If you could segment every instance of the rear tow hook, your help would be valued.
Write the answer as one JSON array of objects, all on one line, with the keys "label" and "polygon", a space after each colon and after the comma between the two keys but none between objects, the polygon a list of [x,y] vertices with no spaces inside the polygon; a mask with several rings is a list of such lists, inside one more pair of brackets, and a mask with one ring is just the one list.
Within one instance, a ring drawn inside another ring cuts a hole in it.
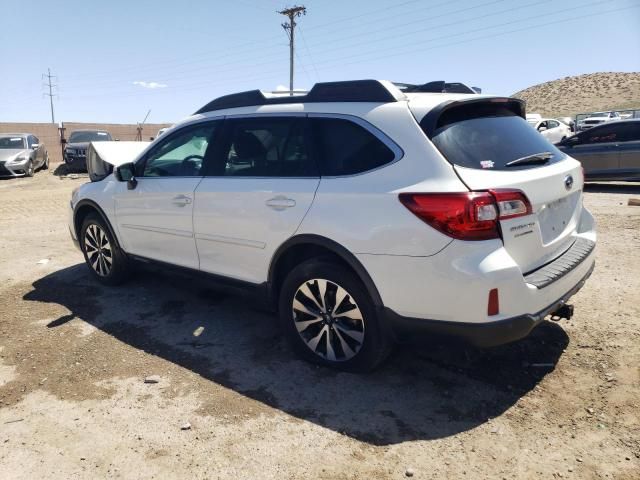
[{"label": "rear tow hook", "polygon": [[574,306],[569,304],[564,304],[556,310],[550,314],[551,316],[551,320],[556,321],[560,321],[558,320],[565,319],[569,320],[572,318],[574,311]]}]

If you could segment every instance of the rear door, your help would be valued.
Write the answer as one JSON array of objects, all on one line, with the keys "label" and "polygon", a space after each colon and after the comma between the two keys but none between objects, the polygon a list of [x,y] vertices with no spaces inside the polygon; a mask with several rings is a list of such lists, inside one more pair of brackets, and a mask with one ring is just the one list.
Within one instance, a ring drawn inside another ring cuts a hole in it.
[{"label": "rear door", "polygon": [[306,119],[305,115],[279,116],[263,116],[227,118],[215,160],[195,192],[194,227],[201,270],[253,283],[265,282],[270,261],[276,249],[296,231],[312,203],[320,181],[317,167],[308,152],[306,137]]},{"label": "rear door", "polygon": [[445,108],[431,110],[420,122],[427,135],[448,161],[452,163],[461,180],[472,190],[483,191],[494,189],[517,189],[524,193],[532,205],[532,215],[501,221],[501,229],[505,247],[524,273],[531,271],[561,255],[573,243],[582,207],[582,192],[583,182],[580,164],[561,152],[542,136],[533,131],[522,117],[524,108],[520,102],[510,99],[478,99],[480,100],[453,102]]},{"label": "rear door", "polygon": [[619,145],[620,165],[619,163],[620,175],[625,178],[632,178],[636,179],[640,178],[640,121],[632,121],[628,122],[622,122],[618,125],[622,130]]}]

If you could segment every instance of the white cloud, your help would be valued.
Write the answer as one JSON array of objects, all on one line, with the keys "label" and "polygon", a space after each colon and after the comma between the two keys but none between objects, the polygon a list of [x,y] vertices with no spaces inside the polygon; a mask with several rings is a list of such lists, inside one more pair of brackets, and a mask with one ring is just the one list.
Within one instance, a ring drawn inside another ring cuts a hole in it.
[{"label": "white cloud", "polygon": [[168,85],[156,82],[136,81],[133,82],[133,86],[134,85],[140,86],[144,88],[153,89],[162,88],[166,88]]}]

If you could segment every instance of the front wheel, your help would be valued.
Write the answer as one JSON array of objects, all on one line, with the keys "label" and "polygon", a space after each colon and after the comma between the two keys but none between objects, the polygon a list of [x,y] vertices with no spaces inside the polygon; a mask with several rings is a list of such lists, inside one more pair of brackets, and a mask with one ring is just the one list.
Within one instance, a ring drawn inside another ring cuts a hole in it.
[{"label": "front wheel", "polygon": [[309,361],[341,370],[354,371],[370,371],[380,364],[388,354],[392,345],[390,336],[383,327],[370,296],[357,276],[346,268],[329,260],[313,259],[298,265],[288,274],[282,286],[279,301],[279,314],[281,325],[294,350]]},{"label": "front wheel", "polygon": [[28,177],[32,177],[34,176],[34,172],[33,161],[31,160],[29,160],[25,171],[25,175]]},{"label": "front wheel", "polygon": [[128,260],[125,254],[117,245],[109,229],[102,218],[97,213],[90,213],[85,219],[82,225],[79,238],[81,247],[85,258],[86,263],[94,277],[102,283],[109,285],[116,285],[122,283],[126,278],[129,272],[129,267]]}]

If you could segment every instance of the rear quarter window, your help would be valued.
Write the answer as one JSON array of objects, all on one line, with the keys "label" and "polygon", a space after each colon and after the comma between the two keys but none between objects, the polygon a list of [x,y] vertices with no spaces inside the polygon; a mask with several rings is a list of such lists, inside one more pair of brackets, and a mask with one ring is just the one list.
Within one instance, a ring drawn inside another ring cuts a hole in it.
[{"label": "rear quarter window", "polygon": [[[444,112],[436,124],[436,128],[431,132],[426,128],[425,121],[429,114],[421,121],[421,125],[434,144],[447,160],[452,164],[468,168],[494,170],[514,170],[532,168],[551,164],[562,159],[566,156],[548,141],[519,115],[509,108],[487,103],[463,105]],[[529,164],[506,166],[509,162],[542,152],[551,154],[549,160],[543,164]]]},{"label": "rear quarter window", "polygon": [[357,174],[378,168],[395,160],[396,154],[378,137],[362,126],[350,120],[335,118],[310,118],[314,155],[320,168],[321,176],[340,176]]}]

